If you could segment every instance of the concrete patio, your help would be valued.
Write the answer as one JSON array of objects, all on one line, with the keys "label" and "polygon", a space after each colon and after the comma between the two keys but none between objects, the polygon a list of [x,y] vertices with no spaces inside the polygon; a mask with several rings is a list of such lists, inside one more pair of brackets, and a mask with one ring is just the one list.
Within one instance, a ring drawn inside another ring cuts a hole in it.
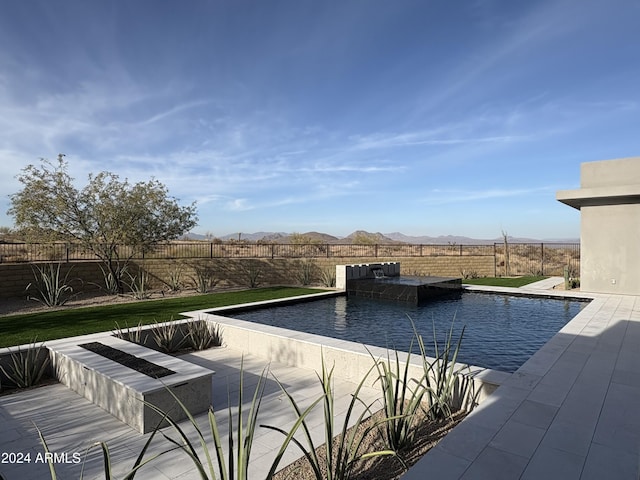
[{"label": "concrete patio", "polygon": [[[73,454],[79,454],[83,460],[87,448],[95,442],[106,442],[109,448],[114,473],[117,479],[129,471],[149,436],[141,434],[61,384],[57,384],[6,396],[0,398],[0,453],[31,453],[31,464],[0,464],[0,473],[5,479],[38,480],[50,478],[47,464],[34,461],[43,450],[34,425],[41,430],[51,451],[62,454],[66,452],[68,462],[55,465],[59,479],[79,479],[82,463],[73,463]],[[245,415],[251,403],[254,390],[264,368],[269,367],[259,422],[284,428],[291,426],[295,419],[290,404],[273,378],[274,374],[283,383],[303,409],[321,394],[321,388],[315,371],[289,367],[273,362],[269,365],[264,359],[223,347],[181,356],[186,360],[216,371],[213,384],[213,403],[217,416],[225,450],[228,436],[227,417],[229,398],[233,411],[237,401],[241,363],[244,363],[244,395]],[[158,458],[140,470],[135,479],[187,479],[200,478],[192,462],[184,452],[177,450]],[[283,434],[259,427],[251,455],[250,478],[263,478],[284,438]],[[356,386],[350,382],[335,380],[336,425],[340,425]],[[84,479],[104,478],[101,449],[95,446],[89,451],[84,469]],[[324,440],[324,427],[320,408],[308,418],[314,440],[320,445]],[[206,414],[195,417],[215,457],[214,449]],[[153,441],[149,456],[167,449],[171,444],[159,434]],[[290,448],[283,459],[281,469],[301,455],[297,448]],[[377,398],[377,390],[365,387],[361,392],[363,398],[371,402]],[[198,442],[194,431],[187,422],[180,422],[196,446]],[[179,439],[172,427],[161,430],[172,438]]]},{"label": "concrete patio", "polygon": [[[640,296],[576,294],[594,299],[585,308],[471,414],[408,472],[402,480],[416,480],[426,478],[483,480],[510,479],[623,479],[636,480],[640,478],[640,349]],[[536,292],[535,285],[530,285],[523,290]]]},{"label": "concrete patio", "polygon": [[[637,411],[640,400],[640,296],[596,295],[547,290],[563,280],[556,278],[518,289],[490,288],[507,293],[531,293],[589,297],[594,299],[584,309],[472,413],[402,478],[407,480],[429,478],[458,479],[589,479],[593,478],[638,479],[640,470],[640,416]],[[56,384],[0,398],[0,453],[31,453],[31,464],[0,464],[0,473],[7,479],[49,479],[48,465],[33,461],[42,450],[34,424],[42,431],[52,452],[68,454],[70,463],[56,465],[59,479],[80,478],[81,464],[75,464],[73,454],[79,453],[82,457],[93,442],[106,441],[111,453],[114,472],[117,477],[130,469],[148,436],[140,434],[61,384]],[[182,358],[214,370],[213,404],[226,437],[228,394],[235,405],[242,351],[226,347],[187,355]],[[321,393],[315,370],[271,362],[270,369],[304,407]],[[156,459],[141,469],[136,479],[199,479],[193,464],[183,452],[175,451]],[[291,409],[275,381],[268,377],[259,422],[286,427],[294,421]],[[251,478],[263,479],[282,440],[282,435],[260,427],[252,453]],[[245,404],[249,403],[256,383],[267,362],[262,356],[244,354]],[[88,454],[84,474],[85,479],[104,478],[101,450],[95,446]],[[337,410],[344,412],[356,385],[346,380],[336,380]],[[325,439],[319,411],[310,421],[318,445]],[[152,445],[150,455],[165,450],[169,442],[158,436]],[[281,467],[301,456],[299,450],[290,447]],[[365,388],[362,394],[372,401],[377,397],[377,390]],[[208,432],[205,415],[196,417],[203,430]],[[176,437],[171,429],[163,429],[166,434]],[[187,426],[191,440],[197,438]],[[210,434],[205,434],[208,444],[212,445]]]}]

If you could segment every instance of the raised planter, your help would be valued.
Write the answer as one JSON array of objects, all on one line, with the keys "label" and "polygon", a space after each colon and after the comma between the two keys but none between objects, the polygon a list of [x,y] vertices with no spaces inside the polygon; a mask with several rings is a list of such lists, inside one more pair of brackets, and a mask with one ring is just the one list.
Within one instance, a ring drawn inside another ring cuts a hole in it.
[{"label": "raised planter", "polygon": [[[206,411],[211,404],[211,386],[213,371],[191,363],[106,334],[102,336],[91,336],[90,341],[85,337],[48,343],[55,375],[59,381],[102,408],[141,433],[148,433],[158,426],[162,417],[147,404],[152,404],[168,414],[175,421],[186,419],[186,414],[176,401],[172,393],[180,400],[193,415]],[[108,359],[104,351],[116,352],[116,360]],[[151,374],[142,373],[133,368],[137,364],[146,366],[138,369]],[[172,371],[161,376],[155,373],[164,369]],[[161,368],[149,369],[150,364]],[[88,345],[93,345],[92,349],[84,348]]]}]

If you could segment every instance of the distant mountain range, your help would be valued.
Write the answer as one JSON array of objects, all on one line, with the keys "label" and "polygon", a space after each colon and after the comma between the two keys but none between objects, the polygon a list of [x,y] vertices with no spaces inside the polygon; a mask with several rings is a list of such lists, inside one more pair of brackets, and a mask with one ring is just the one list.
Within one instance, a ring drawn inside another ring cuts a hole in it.
[{"label": "distant mountain range", "polygon": [[[446,235],[434,237],[430,236],[410,236],[399,232],[385,233],[374,233],[358,230],[345,237],[337,237],[329,234],[318,232],[295,233],[277,232],[236,233],[218,237],[222,241],[239,240],[253,242],[287,243],[305,241],[338,244],[361,243],[393,244],[398,243],[444,245],[450,244],[477,245],[500,243],[504,240],[501,236],[491,239],[478,239],[464,236]],[[579,238],[571,238],[539,239],[509,236],[508,241],[514,243],[534,243],[538,242],[579,243]],[[189,233],[185,238],[196,240],[204,240],[211,238],[204,235]]]}]

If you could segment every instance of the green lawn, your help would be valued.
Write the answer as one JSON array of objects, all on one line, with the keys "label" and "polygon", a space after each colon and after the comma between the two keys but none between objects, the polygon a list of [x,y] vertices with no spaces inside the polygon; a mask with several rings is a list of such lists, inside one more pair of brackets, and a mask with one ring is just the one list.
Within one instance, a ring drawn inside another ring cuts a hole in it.
[{"label": "green lawn", "polygon": [[103,306],[40,312],[31,314],[4,316],[0,317],[0,347],[30,343],[37,335],[37,342],[105,331],[114,330],[116,322],[122,327],[165,321],[182,318],[178,313],[188,311],[287,297],[322,292],[318,289],[283,287],[268,287],[264,288],[230,292],[214,293],[195,296],[149,301],[143,301]]},{"label": "green lawn", "polygon": [[473,279],[467,279],[463,280],[463,283],[477,285],[497,286],[504,287],[513,287],[517,288],[535,282],[549,278],[544,276],[524,276],[520,277],[489,277]]}]

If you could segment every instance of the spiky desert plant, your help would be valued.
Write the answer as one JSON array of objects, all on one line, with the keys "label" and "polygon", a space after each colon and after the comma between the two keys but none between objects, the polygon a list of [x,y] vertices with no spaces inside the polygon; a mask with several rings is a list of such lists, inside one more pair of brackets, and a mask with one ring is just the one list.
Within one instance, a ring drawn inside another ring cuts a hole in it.
[{"label": "spiky desert plant", "polygon": [[456,364],[464,333],[466,327],[464,325],[455,344],[453,343],[454,317],[443,347],[437,340],[435,322],[433,322],[433,341],[435,356],[433,360],[428,356],[423,339],[418,333],[413,323],[414,332],[417,339],[422,359],[424,375],[423,379],[426,390],[426,399],[428,406],[427,417],[431,420],[450,418],[452,414],[452,408],[454,404],[456,388],[461,380],[462,371],[466,368]]},{"label": "spiky desert plant", "polygon": [[41,267],[36,265],[32,269],[34,277],[34,282],[29,283],[25,289],[27,292],[32,289],[37,290],[34,296],[28,295],[27,299],[37,301],[49,307],[60,306],[64,305],[68,300],[74,296],[73,289],[69,284],[69,275],[71,271],[70,268],[64,276],[61,275],[61,263],[51,263],[46,264]]},{"label": "spiky desert plant", "polygon": [[[249,480],[249,466],[255,433],[258,427],[257,419],[263,397],[268,367],[263,370],[256,385],[248,413],[244,409],[244,362],[242,359],[240,368],[239,389],[236,407],[232,408],[230,400],[227,414],[228,434],[226,456],[223,445],[223,437],[220,432],[218,417],[211,406],[207,415],[210,433],[206,435],[199,426],[197,422],[187,408],[175,395],[169,388],[168,390],[187,417],[188,423],[195,431],[197,441],[192,440],[193,435],[188,435],[182,427],[154,405],[147,404],[154,410],[165,417],[166,422],[172,427],[178,438],[171,437],[169,432],[163,432],[163,436],[174,445],[182,449],[195,465],[200,479],[243,480]],[[213,439],[213,449],[207,442],[208,435]],[[233,410],[237,410],[237,421],[234,425],[234,415]],[[203,457],[196,448],[198,444],[203,452]]]},{"label": "spiky desert plant", "polygon": [[173,262],[167,271],[167,278],[161,281],[168,287],[171,292],[179,292],[182,288],[182,279],[184,272],[184,266]]},{"label": "spiky desert plant", "polygon": [[122,279],[127,271],[127,266],[122,266],[118,265],[113,271],[101,265],[99,265],[102,275],[102,284],[95,284],[109,295],[119,295],[121,286]]},{"label": "spiky desert plant", "polygon": [[[285,440],[275,459],[269,472],[267,478],[271,478],[277,470],[280,461],[286,449],[291,442],[298,446],[309,462],[316,480],[345,480],[349,479],[357,462],[372,457],[396,454],[391,450],[382,450],[371,452],[363,452],[364,440],[371,431],[379,428],[380,424],[387,421],[376,422],[361,431],[358,427],[362,424],[365,418],[372,414],[371,406],[373,402],[367,405],[358,396],[374,366],[364,375],[353,394],[342,425],[339,432],[335,428],[335,418],[333,382],[333,367],[328,371],[323,357],[322,362],[322,374],[318,376],[323,392],[307,409],[303,411],[281,383],[276,379],[298,418],[293,426],[288,432],[276,426],[262,425],[266,427],[279,432],[285,435]],[[315,405],[320,402],[323,404],[325,436],[325,462],[324,466],[317,454],[306,418]],[[353,428],[349,431],[349,424],[357,404],[364,405],[363,411],[356,420]],[[293,437],[300,427],[303,431],[307,446]],[[341,435],[335,440],[336,432]]]},{"label": "spiky desert plant", "polygon": [[141,322],[139,322],[137,326],[129,328],[125,321],[125,327],[121,328],[117,321],[115,324],[116,328],[114,332],[114,336],[118,338],[132,342],[141,345],[145,345],[148,338],[148,334],[144,334],[145,330]]},{"label": "spiky desert plant", "polygon": [[251,288],[255,288],[259,286],[263,274],[263,270],[261,266],[258,262],[249,260],[247,263],[242,262],[239,264],[239,268],[242,275],[247,285]]},{"label": "spiky desert plant", "polygon": [[[409,377],[411,353],[408,353],[403,367],[401,368],[398,351],[394,350],[394,361],[387,352],[387,360],[376,360],[370,352],[378,373],[377,381],[380,387],[384,414],[388,420],[381,425],[387,447],[397,453],[413,444],[422,409],[422,402],[427,390],[422,378],[415,379]],[[412,340],[408,352],[412,351],[413,345]],[[399,456],[400,461],[404,464],[403,459]]]},{"label": "spiky desert plant", "polygon": [[[153,431],[145,443],[134,463],[130,471],[123,476],[117,478],[120,480],[133,480],[140,469],[145,465],[159,457],[174,450],[175,446],[170,448],[145,459],[144,458],[155,436],[160,430],[159,425]],[[84,478],[84,463],[91,449],[95,447],[100,447],[103,455],[103,470],[105,480],[117,480],[113,474],[112,467],[111,455],[106,442],[95,442],[86,451],[80,476],[81,480]],[[55,467],[54,456],[51,452],[45,439],[40,429],[34,424],[45,453],[51,455],[45,455],[45,460],[49,468],[49,473],[52,480],[58,480],[57,473]]]},{"label": "spiky desert plant", "polygon": [[44,344],[36,345],[35,337],[31,344],[24,351],[20,347],[14,352],[9,349],[11,362],[6,369],[0,365],[0,369],[8,379],[12,383],[19,388],[26,388],[37,384],[45,374],[50,363],[50,359],[48,355],[39,355]]},{"label": "spiky desert plant", "polygon": [[149,287],[150,283],[150,277],[149,273],[145,270],[140,270],[137,275],[132,275],[128,272],[129,281],[126,286],[128,286],[132,296],[136,299],[141,300],[145,299],[150,298],[151,294]]},{"label": "spiky desert plant", "polygon": [[314,261],[311,259],[305,259],[300,262],[300,269],[298,273],[298,279],[303,286],[310,285],[313,279],[313,273],[316,266]]},{"label": "spiky desert plant", "polygon": [[190,321],[185,324],[187,336],[186,336],[188,344],[195,350],[203,350],[215,346],[222,346],[222,332],[220,324],[211,324],[205,320],[199,319],[200,320]]},{"label": "spiky desert plant", "polygon": [[198,293],[206,293],[210,290],[216,285],[217,281],[212,267],[208,265],[193,264],[194,276],[191,278],[194,282],[195,288]]},{"label": "spiky desert plant", "polygon": [[155,323],[151,328],[152,335],[156,344],[160,350],[166,353],[174,353],[180,350],[186,343],[186,337],[183,335],[178,322],[172,320],[172,321],[161,323]]},{"label": "spiky desert plant", "polygon": [[322,284],[326,287],[336,287],[336,272],[335,268],[328,267],[323,269],[321,273],[321,280]]}]

